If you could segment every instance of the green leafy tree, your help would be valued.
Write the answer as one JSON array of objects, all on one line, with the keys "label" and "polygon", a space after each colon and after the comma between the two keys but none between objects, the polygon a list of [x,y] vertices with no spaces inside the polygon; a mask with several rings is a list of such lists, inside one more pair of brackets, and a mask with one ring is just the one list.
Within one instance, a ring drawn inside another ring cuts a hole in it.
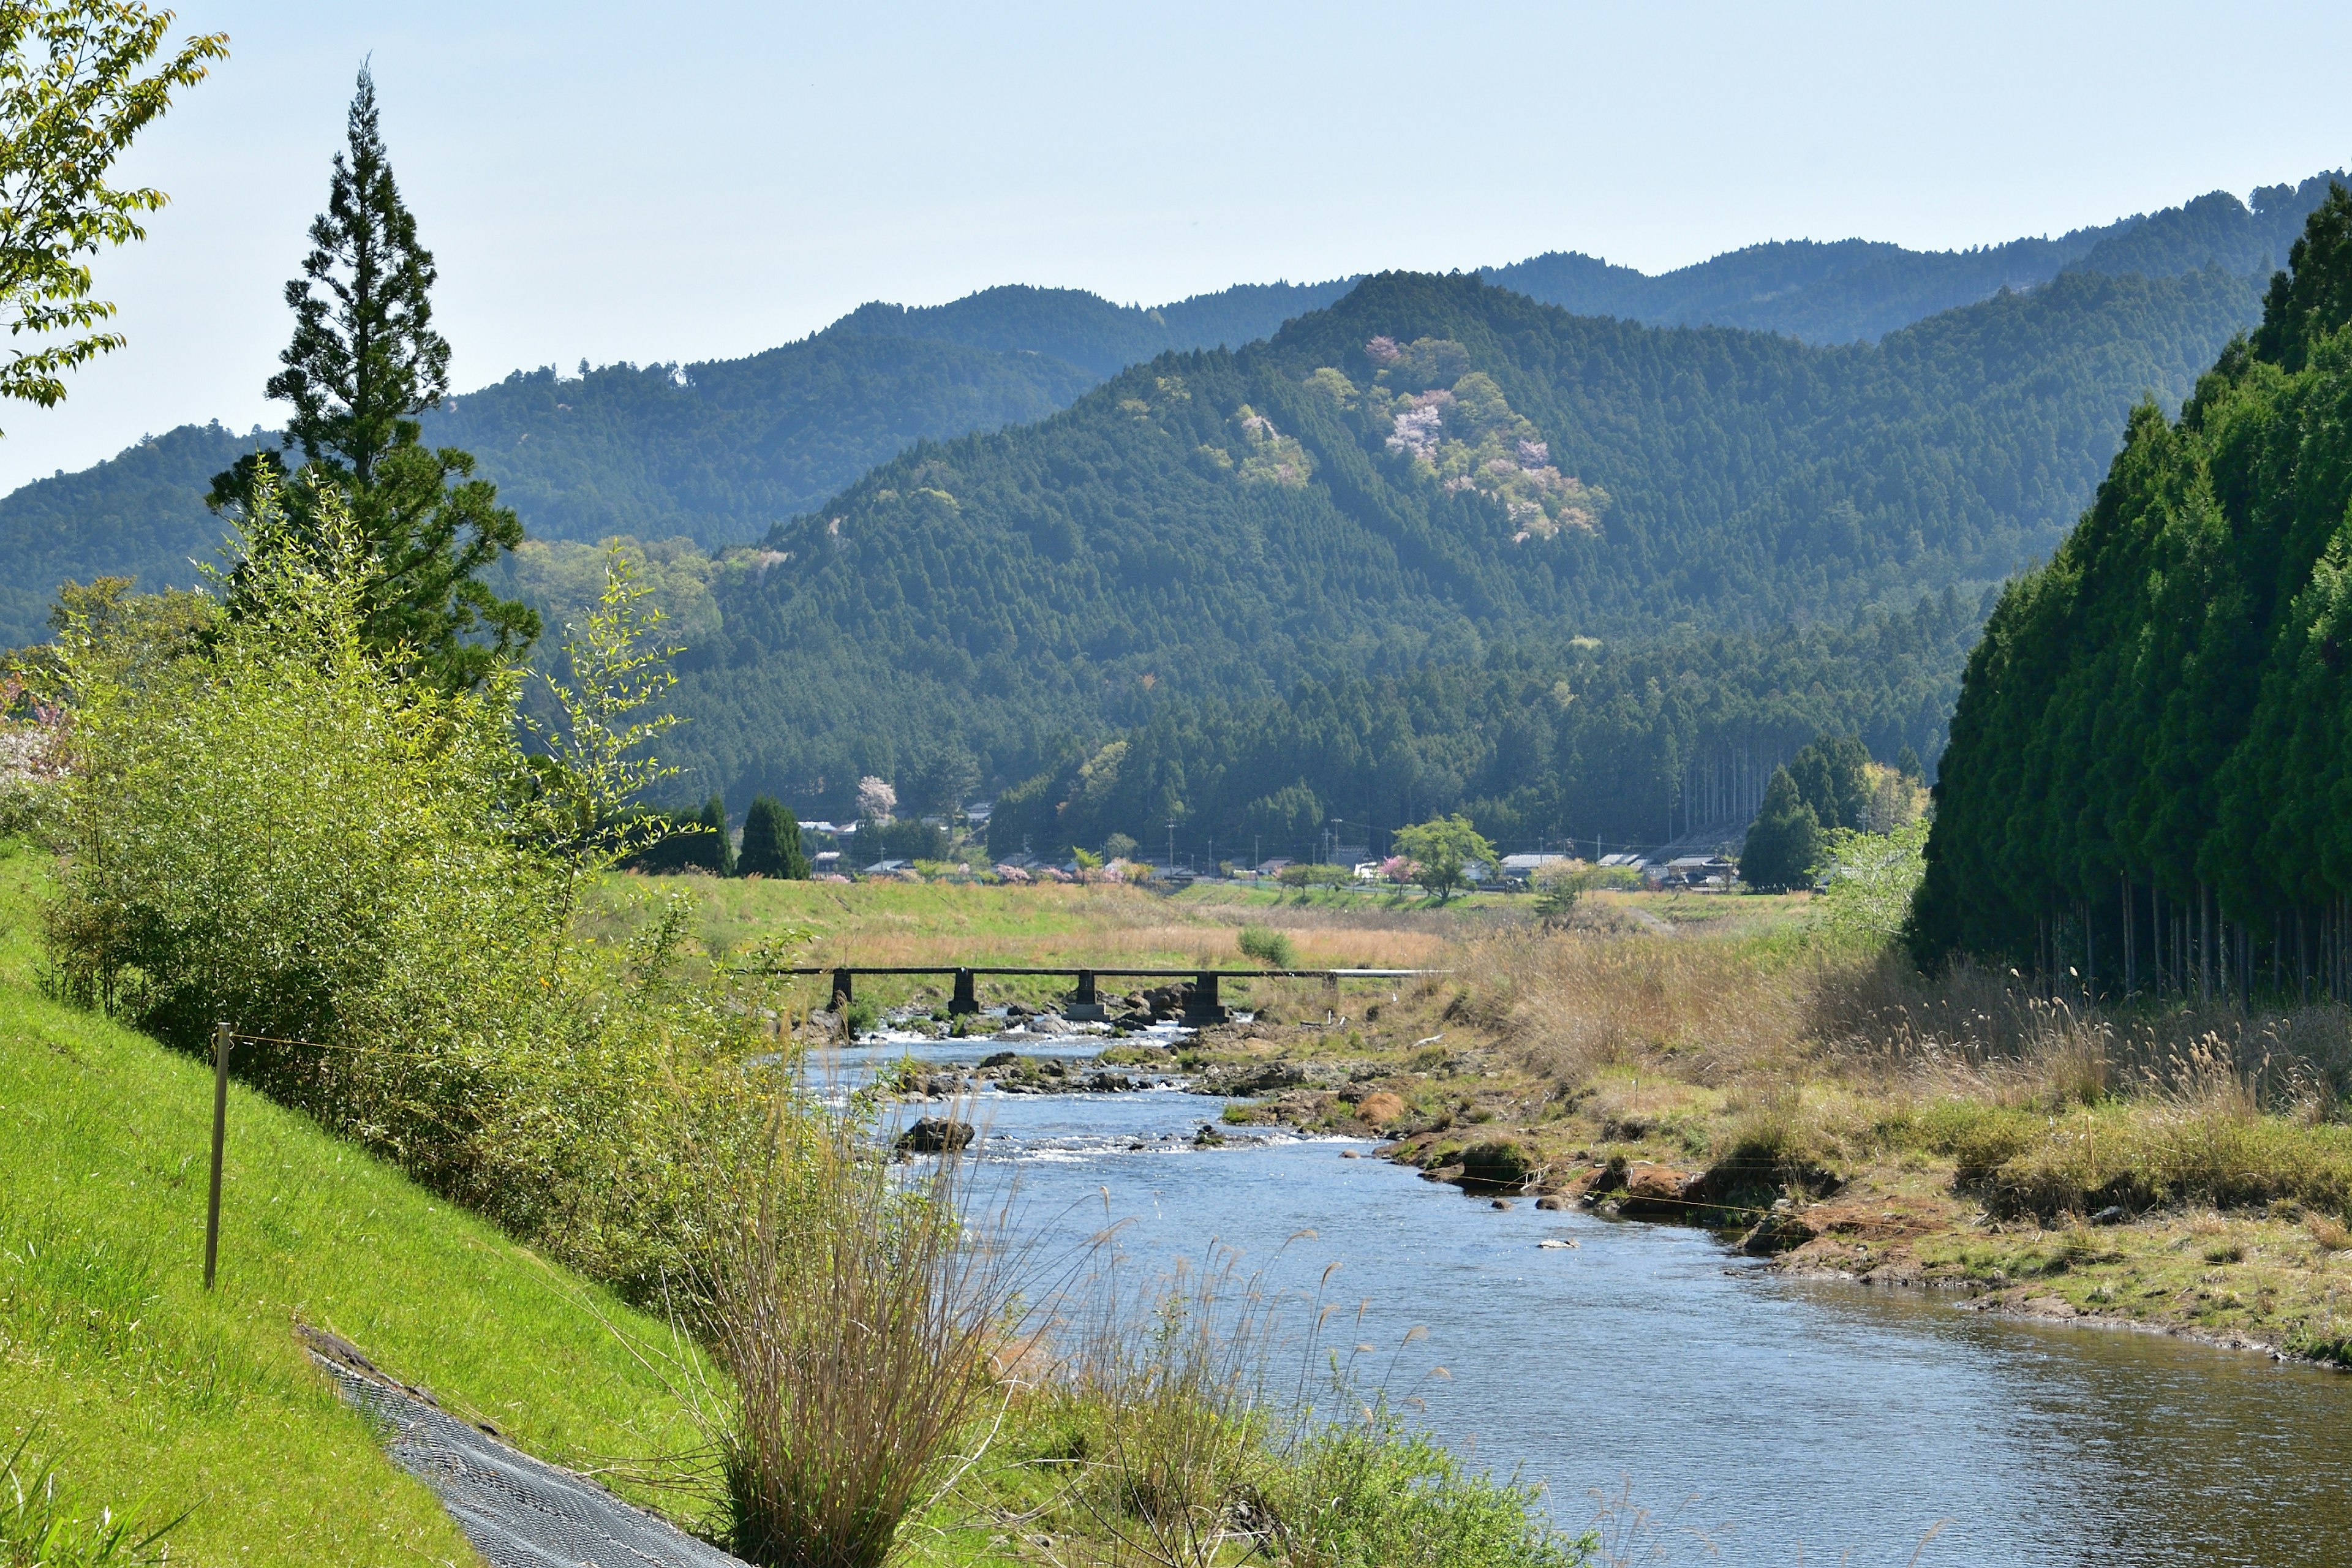
[{"label": "green leafy tree", "polygon": [[782,879],[806,879],[810,867],[802,847],[800,826],[793,810],[764,794],[754,798],[747,813],[741,850],[734,864],[737,873]]},{"label": "green leafy tree", "polygon": [[1467,869],[1473,866],[1493,866],[1498,859],[1492,845],[1479,834],[1467,817],[1456,814],[1397,829],[1391,839],[1393,849],[1411,862],[1411,879],[1426,892],[1444,900],[1467,884]]},{"label": "green leafy tree", "polygon": [[[494,484],[474,478],[474,458],[458,448],[424,447],[417,415],[438,405],[448,389],[449,345],[433,327],[430,291],[438,273],[397,188],[382,137],[373,76],[363,66],[349,114],[348,147],[334,158],[327,210],[314,220],[302,275],[285,288],[297,326],[267,395],[292,405],[285,438],[318,476],[312,487],[287,492],[297,524],[315,515],[304,498],[324,483],[341,490],[364,543],[362,628],[372,647],[406,649],[406,658],[452,689],[475,687],[535,640],[541,626],[535,611],[493,594],[479,574],[522,543],[523,529],[512,510],[499,506]],[[209,500],[217,511],[247,509],[257,472],[284,467],[276,453],[251,453],[215,479]]]},{"label": "green leafy tree", "polygon": [[1576,909],[1587,893],[1606,889],[1628,889],[1641,885],[1641,873],[1630,867],[1605,867],[1580,860],[1550,862],[1537,868],[1533,879],[1538,914],[1547,929],[1561,929],[1570,924]]},{"label": "green leafy tree", "polygon": [[207,61],[226,56],[226,34],[191,37],[161,67],[143,76],[174,18],[132,0],[0,0],[0,312],[12,336],[32,339],[38,346],[16,350],[0,368],[0,395],[52,407],[67,395],[61,374],[125,343],[121,333],[94,330],[116,313],[111,302],[93,299],[89,255],[145,237],[140,217],[166,205],[166,194],[152,188],[118,189],[106,183],[111,166],[142,129],[166,111],[173,91],[205,79]]},{"label": "green leafy tree", "polygon": [[1821,906],[1824,921],[1832,931],[1869,947],[1882,947],[1898,938],[1908,921],[1913,901],[1925,872],[1924,850],[1931,826],[1925,818],[1881,835],[1838,828],[1822,836],[1816,868],[1827,880]]},{"label": "green leafy tree", "polygon": [[1755,890],[1769,892],[1787,891],[1810,885],[1811,870],[1819,856],[1821,828],[1812,808],[1803,799],[1788,768],[1776,769],[1768,785],[1760,812],[1748,829],[1740,858],[1740,877]]}]

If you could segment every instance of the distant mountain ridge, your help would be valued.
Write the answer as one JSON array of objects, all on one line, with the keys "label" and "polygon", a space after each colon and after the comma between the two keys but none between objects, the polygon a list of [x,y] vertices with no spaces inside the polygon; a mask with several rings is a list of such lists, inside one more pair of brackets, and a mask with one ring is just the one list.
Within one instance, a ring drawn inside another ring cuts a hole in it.
[{"label": "distant mountain ridge", "polygon": [[[458,396],[425,417],[427,439],[469,448],[535,537],[591,541],[612,534],[691,538],[709,549],[753,541],[915,443],[1034,422],[1066,405],[1106,377],[1164,352],[1244,345],[1345,296],[1356,279],[1244,286],[1152,308],[1115,304],[1082,290],[1008,286],[929,308],[869,303],[807,339],[741,359],[682,365],[610,365],[572,377],[541,368]],[[1486,279],[1572,311],[1664,325],[1712,324],[1780,332],[1820,342],[1868,341],[2000,290],[2044,287],[2066,270],[2171,278],[2211,264],[2242,277],[2276,259],[2326,183],[2325,177],[2258,190],[2251,206],[2221,192],[2147,217],[1975,251],[1926,254],[1860,240],[1759,245],[1654,278],[1586,257],[1556,253],[1483,272]],[[144,442],[91,468],[30,483],[0,500],[0,642],[37,639],[58,582],[108,574],[131,574],[147,588],[194,582],[192,561],[211,557],[223,531],[200,501],[211,476],[270,436],[190,425]]]},{"label": "distant mountain ridge", "polygon": [[2214,265],[2241,277],[2284,267],[2289,247],[2339,171],[2256,190],[2250,204],[2227,192],[2210,193],[2174,208],[2072,232],[2056,239],[2027,238],[1965,251],[1916,252],[1890,244],[1860,240],[1775,242],[1753,246],[1654,277],[1580,253],[1549,253],[1481,272],[1487,280],[1581,314],[1609,315],[1661,325],[1720,325],[1780,332],[1814,342],[1870,342],[1932,314],[1988,298],[2000,289],[2037,288],[2066,270],[2167,278]]}]

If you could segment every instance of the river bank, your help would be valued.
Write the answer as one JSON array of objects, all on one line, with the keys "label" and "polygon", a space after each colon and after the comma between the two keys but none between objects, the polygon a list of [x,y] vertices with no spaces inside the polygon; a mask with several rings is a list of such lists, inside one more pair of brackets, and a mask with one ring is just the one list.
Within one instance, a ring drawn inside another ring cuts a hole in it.
[{"label": "river bank", "polygon": [[[1432,984],[1367,1006],[1364,1016],[1286,1024],[1268,1018],[1204,1031],[1192,1045],[1211,1081],[1242,1096],[1226,1117],[1379,1139],[1378,1156],[1501,1204],[1585,1209],[1608,1217],[1700,1227],[1780,1273],[1957,1295],[1976,1312],[2147,1331],[2344,1367],[2352,1363],[2352,1234],[2326,1199],[2338,1189],[2343,1130],[2245,1104],[2239,1095],[2056,1098],[2021,1080],[1865,1081],[1834,1063],[1779,1062],[1769,1086],[1717,1082],[1620,1062],[1570,1081],[1536,1069],[1508,1027],[1480,1016],[1473,983]],[[2071,1156],[2105,1180],[2066,1182],[2053,1167]],[[2190,1166],[2231,1163],[2236,1189]],[[2113,1162],[2091,1153],[2103,1136],[2117,1148]]]},{"label": "river bank", "polygon": [[[1362,1344],[1368,1373],[1452,1449],[1544,1487],[1551,1517],[1572,1530],[1646,1515],[1659,1562],[1768,1565],[1801,1561],[1906,1562],[1944,1563],[2185,1568],[2191,1563],[2347,1563],[2336,1521],[2352,1415],[2337,1377],[2252,1355],[2221,1356],[2164,1334],[2084,1332],[2072,1323],[1959,1310],[1953,1292],[1868,1286],[1741,1253],[1702,1227],[1615,1219],[1580,1203],[1548,1209],[1523,1196],[1471,1191],[1378,1154],[1374,1137],[1220,1120],[1260,1115],[1262,1106],[1170,1087],[1144,1092],[972,1090],[955,1107],[908,1104],[898,1115],[969,1117],[997,1181],[1020,1194],[1021,1231],[1046,1254],[1083,1248],[1109,1230],[1137,1269],[1157,1272],[1221,1247],[1238,1249],[1250,1294],[1339,1305],[1334,1345]],[[981,1037],[877,1043],[842,1064],[880,1069],[911,1053],[927,1070],[950,1078],[1007,1048],[1042,1060],[1046,1043]],[[1220,1078],[1283,1074],[1291,1065],[1251,1057],[1209,1038]],[[1339,1079],[1346,1058],[1324,1055],[1304,1064]],[[1092,1063],[1065,1058],[1065,1078],[1092,1072]],[[1102,1042],[1073,1037],[1066,1049],[1088,1057]]]}]

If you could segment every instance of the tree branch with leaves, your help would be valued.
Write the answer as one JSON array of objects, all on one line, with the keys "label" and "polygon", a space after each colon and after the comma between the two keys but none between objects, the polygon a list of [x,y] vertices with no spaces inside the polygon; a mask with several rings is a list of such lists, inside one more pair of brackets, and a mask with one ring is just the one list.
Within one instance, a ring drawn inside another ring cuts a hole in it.
[{"label": "tree branch with leaves", "polygon": [[12,338],[48,339],[14,351],[0,367],[0,395],[52,407],[67,395],[62,374],[124,344],[122,333],[99,329],[117,312],[113,303],[93,298],[94,276],[87,259],[103,248],[145,238],[142,216],[161,209],[169,198],[154,187],[120,189],[108,184],[109,170],[143,129],[166,111],[173,93],[205,78],[207,61],[226,57],[226,34],[202,34],[186,39],[158,68],[147,71],[175,19],[171,11],[152,11],[135,0],[0,0],[0,313]]}]

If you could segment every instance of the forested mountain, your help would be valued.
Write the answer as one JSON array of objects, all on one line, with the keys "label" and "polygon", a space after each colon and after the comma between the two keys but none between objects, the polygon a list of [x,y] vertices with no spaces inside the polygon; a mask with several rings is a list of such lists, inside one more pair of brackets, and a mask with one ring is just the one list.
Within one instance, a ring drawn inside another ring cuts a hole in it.
[{"label": "forested mountain", "polygon": [[[988,839],[996,854],[1101,844],[1117,830],[1158,846],[1173,820],[1181,854],[1198,859],[1256,855],[1318,858],[1320,836],[1380,851],[1387,830],[1440,811],[1465,810],[1489,837],[1517,849],[1575,837],[1601,849],[1735,841],[1775,766],[1821,733],[1855,733],[1882,758],[1937,744],[1984,605],[1949,593],[1898,613],[1868,612],[1842,626],[1497,648],[1476,664],[1424,664],[1397,674],[1304,679],[1286,692],[1243,700],[1179,697],[1150,705],[1149,716],[1097,745],[1069,743],[1047,766],[999,795]],[[900,771],[918,778],[938,775],[948,741],[917,742]]]},{"label": "forested mountain", "polygon": [[[1056,766],[1071,736],[1096,746],[1171,701],[1222,702],[1240,712],[1311,684],[1485,668],[1496,644],[1549,672],[1580,635],[1612,647],[1824,620],[1958,586],[1963,605],[2054,542],[2096,483],[2124,412],[2146,392],[2173,399],[2255,309],[2255,286],[2216,268],[2160,280],[2075,274],[1937,317],[1873,345],[1825,347],[1728,330],[1664,330],[1570,314],[1469,278],[1383,274],[1240,353],[1172,354],[1126,372],[1044,423],[915,447],[766,540],[768,566],[721,593],[724,627],[681,692],[696,721],[674,737],[702,788],[763,789],[824,810],[861,773],[892,773],[919,749],[952,738],[1006,784]],[[1621,809],[1591,795],[1524,808],[1530,829],[1584,832],[1583,811]],[[1646,821],[1682,766],[1673,759],[1655,784],[1625,785],[1628,813]],[[1499,798],[1517,790],[1462,767],[1460,789]],[[1932,710],[1900,730],[1899,740],[1933,751]]]},{"label": "forested mountain", "polygon": [[941,306],[911,308],[877,302],[864,306],[828,328],[824,336],[846,335],[919,337],[1002,352],[1049,356],[1083,368],[1098,379],[1168,351],[1213,346],[1237,347],[1268,334],[1285,320],[1330,303],[1349,290],[1353,279],[1310,285],[1244,285],[1155,308],[1117,305],[1084,290],[1012,286],[986,289]]},{"label": "forested mountain", "polygon": [[2100,990],[2197,991],[2314,981],[2344,996],[2352,988],[2352,198],[2336,190],[2268,291],[2259,329],[2223,352],[2175,422],[2151,405],[2137,409],[2095,502],[2049,563],[2008,588],[1969,663],[1943,768],[1914,946],[1931,963],[1958,951],[2088,975]]},{"label": "forested mountain", "polygon": [[[865,306],[812,338],[740,360],[688,365],[609,366],[572,377],[541,369],[458,397],[426,419],[426,440],[467,447],[538,539],[688,536],[712,549],[757,538],[910,444],[1038,419],[1116,370],[1171,350],[1240,345],[1269,334],[1282,321],[1335,301],[1352,283],[1246,285],[1150,309],[1117,305],[1079,290],[1001,287],[938,307]],[[1578,256],[1553,255],[1488,272],[1490,279],[1574,310],[1669,325],[1707,322],[1776,331],[1819,342],[1869,339],[2000,289],[2044,285],[2063,268],[2168,277],[2211,263],[2250,276],[2283,251],[2320,186],[2308,183],[2258,191],[2252,211],[2225,194],[2068,237],[1936,256],[1858,240],[1759,246],[1654,279]],[[193,581],[192,558],[210,558],[221,531],[199,502],[211,476],[264,438],[187,426],[82,473],[34,483],[0,500],[0,559],[25,563],[0,590],[0,640],[32,639],[58,580],[128,573],[150,587]]]},{"label": "forested mountain", "polygon": [[[1079,290],[995,289],[929,310],[870,305],[814,337],[740,360],[641,367],[621,363],[562,377],[551,369],[516,374],[425,415],[425,440],[469,449],[535,538],[593,540],[619,532],[652,539],[686,535],[710,549],[754,539],[913,442],[1043,418],[1123,364],[1172,347],[1236,345],[1268,334],[1289,314],[1346,289],[1249,285],[1152,310],[1115,306]],[[184,426],[89,469],[29,484],[0,501],[0,558],[17,567],[0,586],[0,643],[37,639],[58,582],[108,574],[133,574],[147,588],[193,584],[192,560],[212,560],[224,530],[202,503],[212,476],[276,435],[237,435],[216,426]]]},{"label": "forested mountain", "polygon": [[1484,272],[1488,280],[1580,313],[1612,315],[1664,325],[1726,325],[1786,333],[1816,342],[1871,341],[1939,311],[1987,298],[2002,289],[2032,289],[2066,269],[2164,277],[2216,266],[2240,276],[2264,275],[2279,265],[2333,176],[2322,174],[2301,183],[2258,188],[2250,205],[2218,191],[2175,208],[2074,231],[2057,239],[2028,238],[1965,251],[1919,252],[1876,241],[1783,242],[1754,246],[1655,277],[1577,253],[1550,253]]}]

